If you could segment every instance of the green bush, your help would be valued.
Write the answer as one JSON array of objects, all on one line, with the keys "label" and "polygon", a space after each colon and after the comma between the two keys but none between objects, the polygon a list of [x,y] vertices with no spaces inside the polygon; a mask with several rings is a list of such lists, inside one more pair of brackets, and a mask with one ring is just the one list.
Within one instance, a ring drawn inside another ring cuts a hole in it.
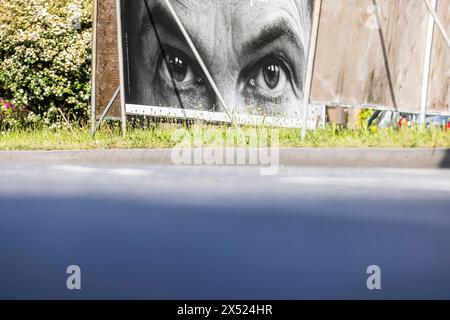
[{"label": "green bush", "polygon": [[17,107],[17,114],[27,114],[21,119],[25,122],[42,121],[49,124],[57,122],[65,117],[71,121],[85,122],[89,116],[90,94],[92,0],[7,0],[0,2],[0,97],[12,100]]}]

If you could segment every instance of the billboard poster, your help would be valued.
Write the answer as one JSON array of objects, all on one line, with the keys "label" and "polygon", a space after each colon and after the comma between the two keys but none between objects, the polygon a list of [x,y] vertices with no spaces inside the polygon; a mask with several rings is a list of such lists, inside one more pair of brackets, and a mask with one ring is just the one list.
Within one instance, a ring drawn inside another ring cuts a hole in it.
[{"label": "billboard poster", "polygon": [[[117,66],[121,65],[123,94],[111,108],[113,116],[120,114],[118,100],[125,100],[126,114],[201,119],[227,122],[232,117],[240,123],[269,123],[285,126],[301,126],[305,87],[309,87],[308,127],[313,128],[325,121],[324,106],[365,108],[413,113],[450,115],[450,51],[440,31],[430,23],[432,19],[423,1],[399,0],[321,0],[319,5],[313,0],[96,0],[97,17],[94,29],[96,44],[94,48],[95,110],[98,115],[107,103],[117,86],[119,76]],[[431,1],[445,29],[450,27],[450,0]],[[190,38],[200,60],[196,56],[168,7],[168,2],[173,9]],[[120,51],[120,57],[117,61],[116,1],[120,10]],[[314,2],[319,9],[318,26],[311,35]],[[312,59],[307,61],[309,38],[314,42]],[[311,86],[305,84],[305,73],[310,74]]]},{"label": "billboard poster", "polygon": [[[302,106],[313,5],[313,0],[225,0],[209,1],[187,0],[121,0],[120,5],[123,72],[123,87],[127,114],[182,118],[192,118],[223,122],[233,120],[239,123],[254,124],[264,123],[285,126],[301,126]],[[321,118],[321,108],[311,111],[312,118]],[[181,22],[190,39],[184,35],[177,20]],[[171,12],[171,6],[176,15]]]}]

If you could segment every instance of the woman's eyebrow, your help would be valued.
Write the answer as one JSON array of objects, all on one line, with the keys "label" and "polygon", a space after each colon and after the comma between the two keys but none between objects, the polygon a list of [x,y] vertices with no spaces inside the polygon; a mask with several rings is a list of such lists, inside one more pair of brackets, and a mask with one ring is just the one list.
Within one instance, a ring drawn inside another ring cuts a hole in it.
[{"label": "woman's eyebrow", "polygon": [[296,31],[291,27],[291,23],[285,18],[281,18],[268,25],[263,26],[259,34],[242,45],[242,55],[250,55],[254,52],[258,51],[281,37],[286,36],[288,37],[288,41],[295,45],[301,53],[304,50],[302,41],[300,37]]}]

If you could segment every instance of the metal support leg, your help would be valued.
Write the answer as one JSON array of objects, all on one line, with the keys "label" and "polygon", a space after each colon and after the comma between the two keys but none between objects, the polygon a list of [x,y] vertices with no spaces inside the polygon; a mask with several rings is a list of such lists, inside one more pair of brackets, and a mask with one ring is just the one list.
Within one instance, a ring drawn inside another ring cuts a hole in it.
[{"label": "metal support leg", "polygon": [[[424,126],[427,112],[428,96],[429,83],[430,79],[430,74],[432,54],[433,45],[434,29],[435,24],[430,13],[428,21],[428,26],[424,59],[423,73],[422,86],[421,100],[420,105],[421,109],[420,122]],[[432,5],[428,0],[424,0],[430,8],[433,13],[437,6],[437,0],[432,0]]]},{"label": "metal support leg", "polygon": [[428,10],[432,16],[439,30],[447,44],[447,45],[450,50],[450,39],[449,35],[446,30],[444,25],[439,17],[436,12],[429,0],[423,0]]},{"label": "metal support leg", "polygon": [[322,4],[322,0],[317,0],[313,2],[315,3],[312,29],[310,37],[309,45],[309,49],[307,65],[307,72],[305,82],[303,104],[302,124],[301,135],[301,139],[304,140],[306,136],[307,128],[307,122],[308,116],[310,95],[312,84],[313,72],[315,55],[316,51],[318,31],[320,19],[320,15]]},{"label": "metal support leg", "polygon": [[120,90],[120,86],[119,86],[110,100],[107,105],[99,119],[95,126],[93,127],[91,132],[92,136],[95,136],[96,131],[97,131],[107,114],[111,108],[114,102],[119,94]]}]

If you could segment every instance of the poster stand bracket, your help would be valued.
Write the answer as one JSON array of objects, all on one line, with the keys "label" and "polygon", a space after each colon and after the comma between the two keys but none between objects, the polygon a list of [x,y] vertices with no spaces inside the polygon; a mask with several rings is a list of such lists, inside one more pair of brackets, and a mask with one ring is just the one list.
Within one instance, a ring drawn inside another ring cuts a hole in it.
[{"label": "poster stand bracket", "polygon": [[94,136],[107,115],[113,104],[120,92],[120,86],[118,86],[115,92],[108,103],[103,112],[99,118],[99,119],[96,123],[95,121],[95,117],[94,120],[94,124],[91,131],[91,135]]},{"label": "poster stand bracket", "polygon": [[427,0],[423,0],[423,1],[430,12],[428,20],[428,28],[425,47],[424,60],[423,70],[422,87],[420,106],[421,113],[420,114],[420,122],[424,126],[426,121],[427,108],[429,92],[429,83],[431,64],[433,44],[434,33],[435,29],[435,21],[432,16],[432,12],[437,8],[437,0],[432,0],[432,4]]},{"label": "poster stand bracket", "polygon": [[301,140],[305,140],[307,130],[308,114],[309,110],[310,94],[312,86],[314,63],[316,53],[318,34],[319,24],[322,5],[322,0],[317,0],[314,2],[313,21],[312,28],[310,34],[307,63],[307,70],[305,82],[305,88],[304,97],[302,105],[303,106],[302,121],[301,136]]},{"label": "poster stand bracket", "polygon": [[444,25],[442,21],[439,17],[436,11],[436,7],[435,5],[433,9],[433,4],[428,1],[430,0],[423,0],[434,21],[445,41],[449,49],[450,49],[450,37],[447,31],[446,30]]}]

